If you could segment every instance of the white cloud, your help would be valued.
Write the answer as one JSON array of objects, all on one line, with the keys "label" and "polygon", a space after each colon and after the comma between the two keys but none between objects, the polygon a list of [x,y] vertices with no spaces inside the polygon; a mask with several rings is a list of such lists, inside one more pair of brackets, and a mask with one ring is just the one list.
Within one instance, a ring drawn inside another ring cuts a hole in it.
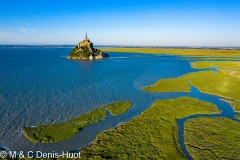
[{"label": "white cloud", "polygon": [[20,28],[20,31],[25,32],[27,32],[27,29],[25,28]]},{"label": "white cloud", "polygon": [[24,28],[20,28],[20,31],[23,32],[31,32],[35,33],[37,31],[34,29],[30,29]]}]

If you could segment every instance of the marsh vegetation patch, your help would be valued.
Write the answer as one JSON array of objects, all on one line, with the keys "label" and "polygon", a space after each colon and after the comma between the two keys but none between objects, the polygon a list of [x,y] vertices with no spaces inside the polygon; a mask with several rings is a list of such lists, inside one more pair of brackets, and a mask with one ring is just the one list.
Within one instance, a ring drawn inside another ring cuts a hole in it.
[{"label": "marsh vegetation patch", "polygon": [[102,48],[103,51],[110,52],[124,52],[133,53],[158,54],[171,54],[175,55],[194,56],[221,56],[225,57],[230,56],[240,56],[240,54],[239,50],[232,50],[214,49],[180,49],[168,48],[170,49],[162,48]]},{"label": "marsh vegetation patch", "polygon": [[88,113],[82,115],[78,117],[61,123],[55,124],[50,124],[40,125],[36,127],[27,127],[23,128],[24,133],[26,138],[31,141],[37,143],[53,143],[65,140],[70,138],[77,134],[79,132],[85,127],[92,124],[105,119],[107,116],[107,110],[108,110],[115,116],[122,114],[132,107],[132,103],[130,102],[116,102],[103,106]]},{"label": "marsh vegetation patch", "polygon": [[125,101],[127,102],[116,102],[109,104],[103,106],[103,108],[108,110],[113,116],[117,116],[121,114],[122,114],[128,110],[132,107],[132,103],[130,102]]},{"label": "marsh vegetation patch", "polygon": [[186,159],[180,147],[178,135],[178,130],[177,119],[196,114],[208,114],[220,112],[216,106],[211,103],[188,97],[182,97],[174,99],[166,100],[158,100],[147,110],[137,117],[115,128],[111,128],[104,132],[99,134],[96,139],[91,146],[87,147],[84,149],[80,150],[81,152],[82,159],[145,159]]},{"label": "marsh vegetation patch", "polygon": [[202,159],[204,156],[204,159],[239,159],[239,155],[240,145],[239,141],[240,137],[240,123],[232,120],[228,118],[216,118],[202,117],[190,119],[185,122],[184,129],[185,142],[187,149],[194,159]]},{"label": "marsh vegetation patch", "polygon": [[104,120],[107,115],[107,111],[101,108],[97,109],[85,114],[73,119],[68,120],[68,121],[56,124],[49,124],[41,125],[34,127],[27,127],[23,128],[24,133],[26,138],[31,141],[37,143],[41,142],[42,143],[53,143],[61,141],[68,139],[72,137],[80,131],[80,130],[89,125],[97,122],[101,120]]}]

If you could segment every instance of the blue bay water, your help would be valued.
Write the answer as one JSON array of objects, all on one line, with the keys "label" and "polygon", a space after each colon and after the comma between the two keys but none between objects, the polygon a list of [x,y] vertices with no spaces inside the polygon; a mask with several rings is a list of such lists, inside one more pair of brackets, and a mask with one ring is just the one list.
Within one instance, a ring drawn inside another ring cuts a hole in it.
[{"label": "blue bay water", "polygon": [[[99,132],[103,131],[120,123],[129,120],[138,115],[149,107],[158,99],[167,99],[187,95],[191,95],[191,93],[150,93],[139,90],[141,87],[153,84],[161,78],[165,78],[178,77],[190,72],[195,71],[190,67],[190,62],[181,60],[177,56],[163,55],[157,55],[130,53],[109,53],[111,58],[100,60],[91,61],[69,60],[66,58],[72,48],[0,48],[0,121],[0,145],[8,147],[13,150],[33,150],[52,151],[75,150],[87,144],[93,140]],[[116,101],[129,101],[133,102],[133,108],[121,116],[115,117],[110,117],[103,121],[85,128],[79,134],[68,140],[53,144],[32,144],[25,139],[21,131],[22,127],[26,127],[49,123],[58,123],[88,112],[103,105]]]}]

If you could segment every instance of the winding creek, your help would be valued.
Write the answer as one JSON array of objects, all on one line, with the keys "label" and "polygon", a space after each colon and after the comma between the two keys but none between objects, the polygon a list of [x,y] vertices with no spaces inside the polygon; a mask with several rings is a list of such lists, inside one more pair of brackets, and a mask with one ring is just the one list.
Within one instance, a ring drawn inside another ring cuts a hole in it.
[{"label": "winding creek", "polygon": [[[192,85],[191,92],[187,93],[150,93],[140,90],[141,87],[147,86],[153,84],[161,78],[170,78],[179,77],[187,73],[197,71],[196,69],[192,69],[189,61],[184,60],[180,60],[178,56],[164,55],[157,55],[122,53],[110,53],[111,58],[98,61],[75,61],[66,59],[67,54],[70,52],[71,48],[45,49],[40,48],[34,49],[5,49],[1,48],[0,56],[5,58],[0,60],[0,73],[4,78],[0,79],[1,84],[0,103],[2,108],[0,112],[1,117],[0,146],[5,146],[15,151],[35,151],[50,152],[75,151],[89,144],[96,138],[97,134],[131,119],[137,116],[142,112],[149,108],[157,99],[167,99],[188,96],[213,103],[223,112],[220,114],[205,114],[189,116],[178,120],[180,145],[187,158],[192,159],[184,144],[184,122],[188,119],[195,118],[200,116],[217,117],[227,117],[237,121],[234,117],[234,112],[232,107],[227,103],[221,100],[221,97],[214,95],[202,93]],[[109,114],[106,119],[86,127],[73,137],[65,141],[51,144],[35,144],[31,143],[24,138],[20,128],[26,126],[32,126],[49,123],[58,123],[90,111],[103,105],[115,101],[132,101],[133,107],[125,113],[119,116],[114,117]]]},{"label": "winding creek", "polygon": [[197,99],[202,100],[213,103],[214,104],[222,111],[220,114],[202,114],[192,115],[178,120],[179,132],[179,134],[178,132],[181,147],[184,153],[188,159],[193,159],[187,150],[185,145],[184,142],[184,122],[189,119],[200,117],[226,117],[236,121],[240,122],[240,120],[236,119],[234,116],[234,114],[236,114],[230,104],[222,100],[221,101],[222,97],[216,96],[217,95],[208,94],[200,92],[197,88],[191,85],[191,96],[197,98]]}]

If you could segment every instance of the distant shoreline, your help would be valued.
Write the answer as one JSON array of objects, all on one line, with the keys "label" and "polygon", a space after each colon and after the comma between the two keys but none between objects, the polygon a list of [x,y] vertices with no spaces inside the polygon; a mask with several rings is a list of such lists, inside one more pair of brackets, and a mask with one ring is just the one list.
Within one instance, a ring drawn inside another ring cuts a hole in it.
[{"label": "distant shoreline", "polygon": [[[116,45],[94,45],[94,47],[103,48],[121,48],[125,49],[128,48],[135,49],[133,48],[144,49],[197,49],[220,50],[240,50],[240,46],[134,46]],[[10,45],[0,44],[0,48],[72,48],[76,46],[77,45]]]},{"label": "distant shoreline", "polygon": [[135,53],[154,54],[167,54],[183,56],[216,56],[220,57],[220,56],[224,57],[229,56],[239,57],[240,55],[240,49],[223,49],[221,48],[217,49],[203,48],[199,49],[193,48],[102,48],[100,49],[104,52],[122,52]]}]

